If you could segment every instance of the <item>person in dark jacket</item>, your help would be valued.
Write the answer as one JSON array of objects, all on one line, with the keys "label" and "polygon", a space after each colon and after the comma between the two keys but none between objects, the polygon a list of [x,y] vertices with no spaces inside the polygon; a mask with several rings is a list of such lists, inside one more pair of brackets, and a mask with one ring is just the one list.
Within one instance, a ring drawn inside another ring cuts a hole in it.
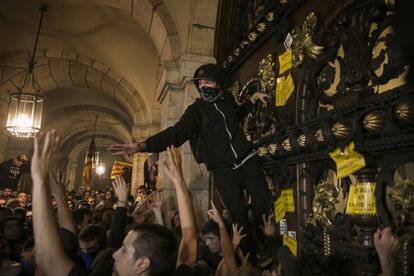
[{"label": "person in dark jacket", "polygon": [[0,190],[4,190],[5,188],[9,188],[13,190],[13,191],[17,191],[17,186],[22,172],[30,172],[30,164],[28,164],[29,159],[26,154],[19,154],[16,158],[5,161],[0,164]]},{"label": "person in dark jacket", "polygon": [[243,190],[244,188],[251,197],[254,210],[256,226],[261,224],[263,214],[268,215],[271,207],[271,196],[258,158],[238,123],[251,111],[255,101],[260,100],[265,103],[268,96],[264,93],[257,92],[241,106],[237,105],[232,95],[225,90],[226,77],[219,67],[213,64],[206,64],[198,68],[194,75],[194,82],[202,98],[196,100],[193,104],[189,105],[179,121],[174,125],[150,137],[142,143],[118,144],[112,145],[109,149],[115,154],[130,154],[138,152],[161,152],[171,145],[178,147],[195,135],[199,135],[203,154],[204,162],[213,175],[215,184],[217,188],[224,206],[230,213],[233,220],[243,226],[248,226],[247,210]]}]

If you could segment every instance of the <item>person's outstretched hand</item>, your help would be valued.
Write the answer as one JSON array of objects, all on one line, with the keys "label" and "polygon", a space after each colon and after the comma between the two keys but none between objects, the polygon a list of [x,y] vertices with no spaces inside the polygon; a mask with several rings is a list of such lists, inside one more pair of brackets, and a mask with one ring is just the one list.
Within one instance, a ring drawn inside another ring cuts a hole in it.
[{"label": "person's outstretched hand", "polygon": [[220,213],[215,206],[213,202],[214,201],[211,201],[212,209],[208,210],[207,213],[211,219],[215,222],[220,225],[223,225],[224,223],[222,217]]},{"label": "person's outstretched hand", "polygon": [[117,155],[128,154],[128,155],[139,152],[143,150],[143,144],[139,143],[126,143],[124,144],[114,144],[108,147],[108,150],[112,152],[113,154]]},{"label": "person's outstretched hand", "polygon": [[119,176],[115,178],[116,179],[112,182],[113,184],[114,192],[117,197],[119,201],[126,203],[127,201],[130,189],[129,185],[126,182],[122,176]]},{"label": "person's outstretched hand", "polygon": [[238,228],[238,223],[234,223],[236,224],[232,224],[232,232],[233,230],[232,240],[233,248],[236,249],[237,249],[240,244],[241,240],[248,235],[246,234],[242,234],[243,228],[243,227]]},{"label": "person's outstretched hand", "polygon": [[167,175],[175,184],[183,182],[182,162],[181,157],[177,150],[172,146],[167,148],[168,160],[167,158],[168,161],[164,163],[165,165],[165,172]]},{"label": "person's outstretched hand", "polygon": [[275,235],[276,233],[276,227],[275,223],[273,219],[273,215],[274,214],[270,213],[266,221],[266,217],[264,213],[262,217],[263,219],[263,225],[265,226],[261,226],[262,229],[265,236],[267,237],[271,237]]},{"label": "person's outstretched hand", "polygon": [[56,130],[46,131],[46,133],[40,137],[38,136],[34,138],[34,151],[31,164],[31,174],[34,181],[36,183],[44,182],[49,178],[49,174],[51,170],[52,164],[54,159],[53,158],[56,154],[58,150],[59,144],[59,138],[56,134]]},{"label": "person's outstretched hand", "polygon": [[265,100],[269,99],[269,96],[265,93],[261,92],[257,92],[253,94],[252,99],[255,103],[258,99],[259,100],[265,105],[267,105],[268,102]]},{"label": "person's outstretched hand", "polygon": [[374,234],[374,244],[378,254],[380,258],[380,260],[395,260],[395,257],[399,248],[400,248],[400,243],[398,239],[394,236],[390,227],[387,227],[381,230],[379,228]]}]

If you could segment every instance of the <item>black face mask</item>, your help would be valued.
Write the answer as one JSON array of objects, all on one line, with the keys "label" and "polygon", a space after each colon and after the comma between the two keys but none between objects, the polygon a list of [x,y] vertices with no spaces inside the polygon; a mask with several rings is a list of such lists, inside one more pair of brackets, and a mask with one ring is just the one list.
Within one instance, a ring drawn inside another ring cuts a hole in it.
[{"label": "black face mask", "polygon": [[204,86],[200,88],[200,93],[203,100],[209,102],[213,102],[220,98],[223,94],[222,90],[218,88],[215,88]]}]

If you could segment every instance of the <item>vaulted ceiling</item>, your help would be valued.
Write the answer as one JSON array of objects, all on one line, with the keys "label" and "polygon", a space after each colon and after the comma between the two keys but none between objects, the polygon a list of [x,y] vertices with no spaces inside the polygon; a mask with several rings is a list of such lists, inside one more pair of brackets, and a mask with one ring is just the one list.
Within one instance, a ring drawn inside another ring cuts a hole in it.
[{"label": "vaulted ceiling", "polygon": [[[133,127],[138,127],[145,135],[145,130],[159,123],[155,110],[156,96],[155,89],[165,62],[176,60],[182,49],[181,41],[186,39],[188,19],[190,15],[190,0],[88,0],[0,0],[0,36],[3,40],[0,44],[0,120],[2,131],[5,127],[8,99],[8,94],[16,90],[26,69],[33,46],[40,14],[39,8],[40,4],[46,4],[51,8],[45,13],[36,58],[35,75],[46,96],[42,129],[56,128],[61,137],[65,159],[62,163],[76,162],[84,156],[92,136],[95,116],[99,116],[96,130],[98,147],[104,147],[108,144],[130,140]],[[14,156],[17,152],[30,150],[31,141],[24,141],[9,137],[0,141],[7,144],[3,157]],[[182,28],[181,34],[175,22]]]}]

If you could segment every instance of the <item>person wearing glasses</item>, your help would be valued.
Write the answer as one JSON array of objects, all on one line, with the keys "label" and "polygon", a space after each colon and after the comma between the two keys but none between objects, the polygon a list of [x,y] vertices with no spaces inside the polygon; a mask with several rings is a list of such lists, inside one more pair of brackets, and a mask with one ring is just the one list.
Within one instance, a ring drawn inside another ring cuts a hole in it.
[{"label": "person wearing glasses", "polygon": [[13,192],[17,191],[18,185],[19,180],[22,173],[30,173],[30,168],[29,159],[28,155],[22,153],[15,158],[5,161],[0,164],[0,190],[4,190],[6,188],[12,189]]}]

